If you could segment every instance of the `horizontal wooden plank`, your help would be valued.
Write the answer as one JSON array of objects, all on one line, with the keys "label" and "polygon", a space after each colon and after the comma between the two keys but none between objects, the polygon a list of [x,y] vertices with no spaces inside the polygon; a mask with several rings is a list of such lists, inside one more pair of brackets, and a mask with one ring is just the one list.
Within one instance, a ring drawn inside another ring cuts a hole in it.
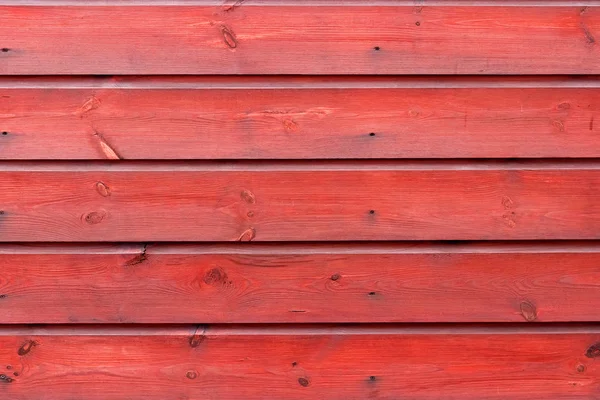
[{"label": "horizontal wooden plank", "polygon": [[416,244],[399,243],[380,245],[293,245],[260,244],[210,245],[0,246],[0,323],[193,323],[200,321],[207,323],[363,322],[510,322],[599,321],[597,305],[600,300],[600,243],[509,244],[505,242],[487,245],[475,244]]},{"label": "horizontal wooden plank", "polygon": [[410,240],[594,239],[600,239],[600,165],[596,162],[420,162],[364,162],[359,164],[346,162],[280,163],[139,163],[121,161],[116,163],[73,162],[69,163],[0,163],[0,191],[2,198],[0,221],[0,240],[5,242],[26,241],[236,241]]},{"label": "horizontal wooden plank", "polygon": [[598,362],[600,332],[597,326],[532,330],[511,328],[380,327],[243,327],[201,326],[104,328],[98,327],[66,328],[58,326],[43,328],[16,327],[0,329],[0,354],[3,361],[1,379],[4,396],[16,400],[39,398],[41,393],[52,393],[52,400],[91,399],[264,399],[266,389],[270,398],[301,399],[396,399],[400,398],[423,399],[443,398],[480,399],[586,399],[593,398],[599,391],[600,369]]},{"label": "horizontal wooden plank", "polygon": [[0,142],[0,159],[265,159],[366,158],[495,158],[518,157],[600,157],[597,116],[600,105],[600,82],[596,79],[474,79],[436,78],[432,80],[392,78],[332,78],[324,79],[294,78],[155,78],[137,78],[11,79],[0,79]]},{"label": "horizontal wooden plank", "polygon": [[600,58],[597,43],[600,26],[600,10],[597,2],[571,3],[549,1],[528,3],[455,1],[429,3],[408,1],[349,2],[231,1],[209,1],[169,3],[108,1],[98,5],[90,1],[25,5],[18,1],[5,0],[0,7],[0,36],[2,40],[0,74],[16,75],[65,74],[595,74],[600,73]]}]

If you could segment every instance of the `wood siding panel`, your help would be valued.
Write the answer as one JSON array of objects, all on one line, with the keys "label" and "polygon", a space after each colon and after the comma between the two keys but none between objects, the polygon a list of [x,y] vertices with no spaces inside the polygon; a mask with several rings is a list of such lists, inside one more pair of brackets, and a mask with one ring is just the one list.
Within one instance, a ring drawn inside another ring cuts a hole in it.
[{"label": "wood siding panel", "polygon": [[483,162],[463,163],[312,163],[162,163],[91,163],[3,163],[0,167],[0,191],[3,203],[0,218],[0,241],[222,241],[425,240],[600,239],[600,171],[596,163]]},{"label": "wood siding panel", "polygon": [[0,356],[3,361],[2,390],[7,399],[28,400],[50,394],[53,400],[94,399],[255,399],[274,398],[297,399],[352,399],[383,398],[437,399],[442,398],[485,399],[586,399],[593,398],[599,390],[600,370],[597,361],[600,333],[595,326],[568,329],[547,327],[538,330],[510,327],[412,327],[327,327],[255,327],[189,326],[149,328],[139,327],[49,327],[45,328],[3,327],[0,331]]},{"label": "wood siding panel", "polygon": [[384,1],[363,3],[349,1],[307,2],[249,1],[224,4],[220,1],[181,2],[177,5],[112,2],[99,5],[89,2],[68,1],[20,6],[17,2],[6,2],[0,7],[1,75],[122,74],[494,74],[596,74],[600,72],[597,38],[600,30],[600,11],[595,3],[589,6],[549,1],[520,4],[513,2],[435,2],[430,4]]},{"label": "wood siding panel", "polygon": [[595,123],[600,107],[600,81],[595,79],[531,78],[525,79],[461,78],[326,78],[140,78],[0,79],[0,159],[236,159],[499,158],[535,157],[600,157],[599,124]]},{"label": "wood siding panel", "polygon": [[598,319],[597,305],[600,300],[600,245],[583,243],[510,243],[486,244],[420,244],[286,245],[280,244],[220,245],[0,246],[1,285],[0,289],[1,323],[191,323],[202,321],[206,323],[373,322],[521,322],[594,321]]}]

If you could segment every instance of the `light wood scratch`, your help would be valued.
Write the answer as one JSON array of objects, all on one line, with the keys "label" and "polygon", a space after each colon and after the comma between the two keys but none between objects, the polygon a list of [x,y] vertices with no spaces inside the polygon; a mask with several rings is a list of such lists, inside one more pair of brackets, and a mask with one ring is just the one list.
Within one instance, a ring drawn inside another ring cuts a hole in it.
[{"label": "light wood scratch", "polygon": [[107,159],[114,160],[118,160],[123,159],[117,152],[106,140],[101,133],[97,132],[93,135],[97,138],[100,144],[100,147],[104,155],[105,155]]}]

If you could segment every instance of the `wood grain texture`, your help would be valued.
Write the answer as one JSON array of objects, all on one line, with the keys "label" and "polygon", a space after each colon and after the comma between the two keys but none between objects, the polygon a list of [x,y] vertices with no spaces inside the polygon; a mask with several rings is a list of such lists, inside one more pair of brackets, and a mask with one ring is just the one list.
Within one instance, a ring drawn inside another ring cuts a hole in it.
[{"label": "wood grain texture", "polygon": [[597,305],[600,300],[600,244],[528,243],[504,244],[464,244],[292,245],[228,245],[0,246],[0,323],[193,323],[200,321],[205,323],[374,322],[518,322],[599,321]]},{"label": "wood grain texture", "polygon": [[0,328],[1,388],[7,399],[22,400],[50,397],[54,400],[94,399],[264,399],[266,390],[269,398],[302,399],[399,399],[482,399],[591,399],[599,392],[600,369],[597,362],[600,334],[597,326],[549,328],[537,330],[500,327],[495,330],[487,327],[452,328],[443,327],[312,327],[288,327],[236,328],[218,326],[138,327],[96,327]]},{"label": "wood grain texture", "polygon": [[10,75],[113,74],[595,74],[600,73],[600,60],[597,37],[600,33],[600,11],[595,1],[583,6],[560,2],[530,2],[524,5],[513,2],[396,2],[390,1],[362,2],[328,1],[288,2],[247,0],[241,2],[203,1],[174,5],[155,3],[108,1],[104,6],[88,2],[72,2],[42,5],[19,5],[19,1],[4,1],[0,9],[1,61],[0,74]]},{"label": "wood grain texture", "polygon": [[437,78],[432,80],[397,78],[244,78],[189,78],[30,79],[0,79],[0,159],[291,159],[344,158],[455,158],[557,157],[600,157],[598,111],[600,107],[600,81],[593,79],[459,79]]},{"label": "wood grain texture", "polygon": [[0,221],[0,240],[7,242],[24,241],[235,241],[411,240],[570,239],[600,239],[600,170],[596,162],[436,162],[291,163],[133,163],[121,162],[114,163],[0,163],[0,191],[2,198]]}]

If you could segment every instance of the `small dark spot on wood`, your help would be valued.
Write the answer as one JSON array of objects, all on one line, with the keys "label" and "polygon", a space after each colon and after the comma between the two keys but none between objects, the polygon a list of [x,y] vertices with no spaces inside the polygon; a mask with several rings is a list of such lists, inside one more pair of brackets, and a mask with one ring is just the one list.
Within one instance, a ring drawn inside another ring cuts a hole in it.
[{"label": "small dark spot on wood", "polygon": [[593,115],[590,119],[589,126],[589,130],[592,131],[594,127],[594,118]]},{"label": "small dark spot on wood", "polygon": [[420,22],[417,21],[415,24],[416,26],[420,26]]},{"label": "small dark spot on wood", "polygon": [[297,362],[293,361],[295,362],[292,362],[292,367],[296,367],[297,366]]},{"label": "small dark spot on wood", "polygon": [[591,358],[595,358],[600,357],[600,342],[593,345],[588,348],[585,354],[586,357]]},{"label": "small dark spot on wood", "polygon": [[256,203],[256,199],[254,194],[249,190],[245,189],[247,190],[243,190],[240,194],[241,199],[245,201],[246,203],[250,204],[254,204]]},{"label": "small dark spot on wood", "polygon": [[5,294],[0,294],[0,299],[3,299],[7,297],[7,295]]},{"label": "small dark spot on wood", "polygon": [[307,311],[303,310],[289,310],[289,312],[296,313],[304,313]]},{"label": "small dark spot on wood", "polygon": [[368,134],[370,135],[369,136],[373,137],[376,136],[376,133],[372,132]]},{"label": "small dark spot on wood", "polygon": [[5,213],[5,211],[1,210],[0,211],[0,215],[4,215]]},{"label": "small dark spot on wood", "polygon": [[558,109],[565,110],[570,109],[571,107],[570,103],[566,102],[565,102],[558,104]]},{"label": "small dark spot on wood", "polygon": [[84,218],[86,223],[91,224],[89,225],[99,224],[105,218],[106,214],[106,213],[102,211],[98,211],[98,212],[94,211],[87,214]]},{"label": "small dark spot on wood", "polygon": [[379,51],[380,49],[380,47],[379,46],[375,46],[374,49],[375,51]]},{"label": "small dark spot on wood", "polygon": [[205,339],[205,335],[207,328],[205,325],[198,325],[192,334],[189,339],[189,343],[190,347],[195,348],[197,348]]},{"label": "small dark spot on wood", "polygon": [[13,373],[14,376],[19,376],[19,372],[16,371],[14,372]]},{"label": "small dark spot on wood", "polygon": [[225,25],[221,25],[220,27],[223,38],[225,43],[229,48],[233,49],[237,47],[238,43],[235,35],[233,31],[229,27]]},{"label": "small dark spot on wood", "polygon": [[34,347],[38,345],[38,343],[32,340],[29,340],[20,347],[17,352],[19,356],[23,356],[28,354],[33,348]]},{"label": "small dark spot on wood", "polygon": [[9,134],[8,133],[7,131],[3,131],[2,134],[3,135],[5,136]]},{"label": "small dark spot on wood", "polygon": [[337,274],[333,274],[330,279],[333,281],[336,281],[340,279],[341,278],[340,274],[336,273]]},{"label": "small dark spot on wood", "polygon": [[370,214],[372,215],[375,214],[375,210],[370,210],[369,213]]},{"label": "small dark spot on wood", "polygon": [[6,369],[11,370],[12,368],[12,366],[11,365],[7,365],[6,368]]},{"label": "small dark spot on wood", "polygon": [[129,260],[123,265],[128,266],[134,266],[142,263],[148,259],[147,253],[147,249],[148,245],[146,244],[145,244],[142,249],[141,253]]},{"label": "small dark spot on wood", "polygon": [[217,267],[211,269],[204,275],[203,280],[207,285],[214,286],[221,284],[226,284],[228,277],[225,271],[221,267]]},{"label": "small dark spot on wood", "polygon": [[186,375],[187,378],[192,380],[197,378],[198,375],[196,371],[193,371],[191,370],[187,372]]},{"label": "small dark spot on wood", "polygon": [[376,376],[371,376],[370,375],[369,380],[372,382],[376,381],[377,377],[376,379]]},{"label": "small dark spot on wood", "polygon": [[254,217],[254,212],[252,211],[250,211],[247,213],[247,217],[251,218]]},{"label": "small dark spot on wood", "polygon": [[309,385],[310,383],[308,379],[303,377],[302,377],[298,379],[299,384],[304,387],[310,386]]},{"label": "small dark spot on wood", "polygon": [[577,372],[581,373],[585,372],[586,369],[585,365],[581,364],[580,363],[577,367]]},{"label": "small dark spot on wood", "polygon": [[531,322],[535,321],[537,318],[537,311],[535,305],[528,301],[522,301],[520,304],[520,308],[522,316],[523,316],[526,321]]},{"label": "small dark spot on wood", "polygon": [[9,377],[4,374],[0,374],[0,381],[7,382],[7,383],[11,383],[13,380],[13,379]]},{"label": "small dark spot on wood", "polygon": [[12,49],[8,48],[2,48],[1,51],[4,52],[8,52]]},{"label": "small dark spot on wood", "polygon": [[369,292],[368,295],[371,296],[375,296],[376,294],[376,292]]}]

